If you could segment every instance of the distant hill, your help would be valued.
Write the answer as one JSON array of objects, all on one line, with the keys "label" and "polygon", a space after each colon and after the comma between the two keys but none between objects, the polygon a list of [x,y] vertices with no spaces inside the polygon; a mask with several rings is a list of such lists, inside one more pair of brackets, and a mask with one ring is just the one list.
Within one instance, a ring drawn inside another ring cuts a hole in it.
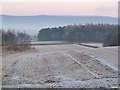
[{"label": "distant hill", "polygon": [[83,24],[92,23],[96,24],[101,23],[107,24],[105,23],[112,24],[117,24],[118,22],[117,18],[102,16],[62,16],[46,15],[30,16],[15,16],[1,15],[2,17],[2,28],[5,29],[14,29],[20,31],[18,30],[25,31],[30,34],[33,35],[38,34],[38,31],[42,28],[53,27],[64,26],[74,24]]}]

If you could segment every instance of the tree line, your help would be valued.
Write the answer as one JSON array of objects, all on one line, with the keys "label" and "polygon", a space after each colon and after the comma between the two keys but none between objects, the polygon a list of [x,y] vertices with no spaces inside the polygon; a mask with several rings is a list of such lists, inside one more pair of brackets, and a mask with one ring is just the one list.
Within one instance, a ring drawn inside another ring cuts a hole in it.
[{"label": "tree line", "polygon": [[103,43],[104,46],[109,46],[120,45],[120,41],[118,41],[118,25],[104,24],[87,24],[83,25],[79,24],[81,25],[71,25],[60,27],[48,28],[44,28],[39,31],[38,36],[38,40],[41,41],[61,41],[76,42],[80,42],[78,43],[85,42],[94,42]]},{"label": "tree line", "polygon": [[15,32],[15,30],[11,30],[3,31],[5,30],[0,30],[1,33],[2,31],[2,46],[10,46],[9,49],[17,49],[18,48],[22,50],[23,49],[29,48],[30,36],[24,32]]}]

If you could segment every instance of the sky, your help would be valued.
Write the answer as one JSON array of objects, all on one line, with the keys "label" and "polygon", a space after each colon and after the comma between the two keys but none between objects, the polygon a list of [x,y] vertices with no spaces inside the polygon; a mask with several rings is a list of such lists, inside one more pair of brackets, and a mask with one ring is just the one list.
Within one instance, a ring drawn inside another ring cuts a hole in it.
[{"label": "sky", "polygon": [[[26,16],[43,15],[57,15],[78,16],[103,16],[118,17],[118,0],[0,0],[0,15],[7,15],[22,16]],[[8,27],[10,29],[14,29],[19,31],[19,28],[25,28],[23,30],[26,30],[26,32],[32,34],[36,34],[37,36],[38,30],[43,27],[39,25],[37,26],[40,26],[33,29],[34,30],[25,29],[28,26],[26,25],[21,25],[15,26],[18,27],[18,28],[16,28],[12,25],[13,26]],[[1,23],[2,25],[1,18],[3,17],[0,17],[0,27],[2,27]],[[7,29],[6,27],[6,31]],[[22,29],[20,29],[21,31]]]},{"label": "sky", "polygon": [[94,15],[99,16],[104,16],[117,17],[118,13],[118,7],[117,2],[119,1],[115,0],[28,0],[30,1],[26,0],[22,0],[18,2],[14,0],[4,0],[3,2],[2,0],[0,7],[0,12],[1,10],[0,14],[9,15],[21,16],[25,16],[42,15],[63,15],[76,16],[91,15],[96,16]]}]

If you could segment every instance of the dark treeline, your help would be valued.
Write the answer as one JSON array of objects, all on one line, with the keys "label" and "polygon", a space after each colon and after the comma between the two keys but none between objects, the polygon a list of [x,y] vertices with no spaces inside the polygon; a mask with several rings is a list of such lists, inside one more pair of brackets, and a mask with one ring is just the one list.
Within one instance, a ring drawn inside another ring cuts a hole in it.
[{"label": "dark treeline", "polygon": [[61,41],[76,42],[80,42],[78,43],[85,42],[95,42],[104,43],[104,46],[112,46],[120,44],[119,42],[118,44],[118,25],[102,24],[87,24],[85,25],[71,25],[60,27],[56,28],[58,27],[52,28],[45,28],[40,30],[38,34],[38,40],[41,41]]},{"label": "dark treeline", "polygon": [[29,47],[29,43],[30,39],[29,35],[24,32],[18,32],[16,33],[13,29],[12,31],[10,30],[7,31],[1,30],[2,34],[2,46],[10,46],[9,50],[10,49],[17,49],[19,47],[21,49],[25,49]]}]

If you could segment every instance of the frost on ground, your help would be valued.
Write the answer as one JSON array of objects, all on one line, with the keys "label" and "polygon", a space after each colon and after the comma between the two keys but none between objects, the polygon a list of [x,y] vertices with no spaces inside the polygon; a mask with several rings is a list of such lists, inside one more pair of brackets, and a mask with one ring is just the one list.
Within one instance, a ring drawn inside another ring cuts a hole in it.
[{"label": "frost on ground", "polygon": [[116,69],[118,64],[117,53],[118,53],[116,47],[112,48],[90,48],[82,46],[75,44],[68,44],[64,45],[51,45],[41,46],[43,45],[38,46],[34,46],[36,50],[32,51],[28,51],[20,53],[8,55],[3,57],[2,64],[3,62],[3,69],[2,67],[3,74],[2,78],[3,80],[3,84],[2,82],[3,87],[23,87],[42,88],[50,88],[54,87],[61,88],[61,87],[66,88],[75,88],[79,87],[84,88],[94,88],[107,87],[105,88],[112,87],[110,88],[119,86],[118,85],[118,69]]}]

